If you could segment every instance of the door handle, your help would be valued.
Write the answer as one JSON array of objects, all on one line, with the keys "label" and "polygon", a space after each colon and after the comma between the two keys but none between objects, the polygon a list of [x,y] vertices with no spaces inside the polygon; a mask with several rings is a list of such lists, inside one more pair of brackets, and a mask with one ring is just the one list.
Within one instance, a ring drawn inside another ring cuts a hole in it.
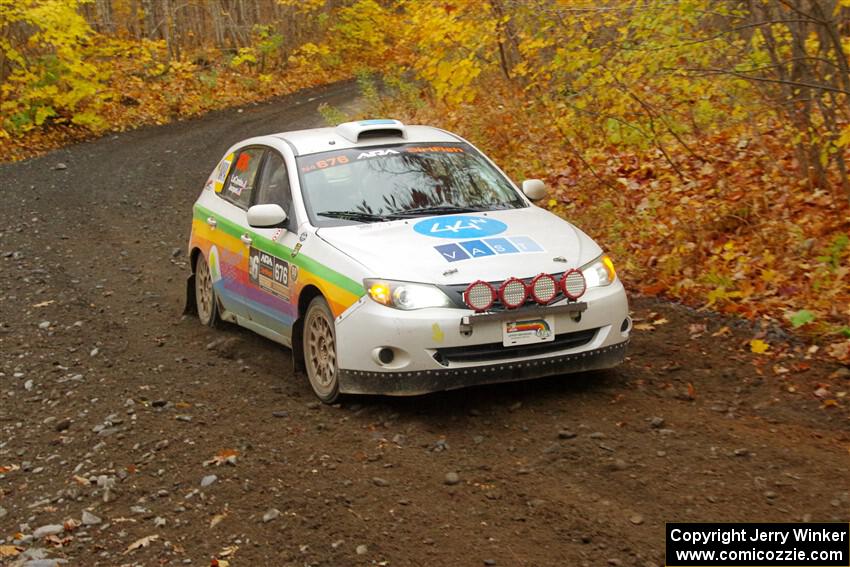
[{"label": "door handle", "polygon": [[206,223],[211,227],[214,228],[217,226],[217,222],[215,218],[213,217],[209,217],[206,219]]},{"label": "door handle", "polygon": [[246,233],[246,234],[241,235],[240,240],[246,245],[251,245],[253,241],[251,237]]}]

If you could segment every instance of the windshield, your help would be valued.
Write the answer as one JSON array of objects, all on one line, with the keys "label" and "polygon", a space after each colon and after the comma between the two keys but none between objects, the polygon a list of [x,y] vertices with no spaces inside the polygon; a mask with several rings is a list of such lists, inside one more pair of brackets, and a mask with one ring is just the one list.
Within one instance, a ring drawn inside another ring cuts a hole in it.
[{"label": "windshield", "polygon": [[436,143],[432,144],[409,144],[340,150],[297,157],[303,197],[311,220],[316,226],[377,222],[402,218],[527,207],[525,202],[505,177],[473,148],[463,143]]}]

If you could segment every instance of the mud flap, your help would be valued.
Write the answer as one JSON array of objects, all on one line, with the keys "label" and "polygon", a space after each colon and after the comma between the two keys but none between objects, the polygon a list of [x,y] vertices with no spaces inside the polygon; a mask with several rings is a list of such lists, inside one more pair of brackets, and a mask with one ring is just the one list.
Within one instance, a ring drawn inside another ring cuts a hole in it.
[{"label": "mud flap", "polygon": [[186,297],[183,314],[188,315],[197,314],[197,310],[195,292],[195,274],[193,273],[187,277],[186,286]]},{"label": "mud flap", "polygon": [[298,318],[293,325],[291,339],[291,347],[292,369],[294,374],[302,373],[306,373],[306,366],[304,361],[302,333],[303,325],[303,318]]}]

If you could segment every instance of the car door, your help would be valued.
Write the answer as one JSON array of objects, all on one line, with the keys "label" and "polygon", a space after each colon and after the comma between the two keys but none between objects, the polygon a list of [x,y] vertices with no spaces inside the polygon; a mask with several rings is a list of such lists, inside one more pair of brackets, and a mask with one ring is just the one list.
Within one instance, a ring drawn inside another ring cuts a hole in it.
[{"label": "car door", "polygon": [[232,164],[219,195],[223,201],[218,208],[218,229],[227,232],[228,237],[220,241],[219,257],[222,285],[219,294],[225,309],[244,319],[250,318],[252,302],[255,294],[250,283],[250,255],[252,240],[247,221],[247,210],[251,203],[261,168],[267,152],[265,148],[254,146],[241,149],[234,152]]},{"label": "car door", "polygon": [[298,276],[298,269],[294,262],[293,250],[297,250],[298,238],[295,232],[297,227],[287,169],[284,158],[277,150],[269,148],[253,192],[252,205],[265,204],[279,204],[287,214],[287,219],[281,226],[267,228],[247,227],[252,243],[249,250],[249,284],[252,289],[252,300],[250,304],[250,317],[254,322],[287,338],[291,338],[291,330],[297,314],[297,301],[295,286]]}]

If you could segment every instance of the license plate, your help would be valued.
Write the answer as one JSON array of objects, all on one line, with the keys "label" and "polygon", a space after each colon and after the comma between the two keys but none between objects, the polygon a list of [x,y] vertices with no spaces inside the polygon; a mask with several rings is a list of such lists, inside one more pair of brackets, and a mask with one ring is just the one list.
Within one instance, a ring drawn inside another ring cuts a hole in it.
[{"label": "license plate", "polygon": [[544,342],[553,341],[555,337],[554,328],[554,316],[548,315],[549,316],[538,317],[513,321],[507,321],[503,323],[503,346],[510,346],[530,344]]}]

